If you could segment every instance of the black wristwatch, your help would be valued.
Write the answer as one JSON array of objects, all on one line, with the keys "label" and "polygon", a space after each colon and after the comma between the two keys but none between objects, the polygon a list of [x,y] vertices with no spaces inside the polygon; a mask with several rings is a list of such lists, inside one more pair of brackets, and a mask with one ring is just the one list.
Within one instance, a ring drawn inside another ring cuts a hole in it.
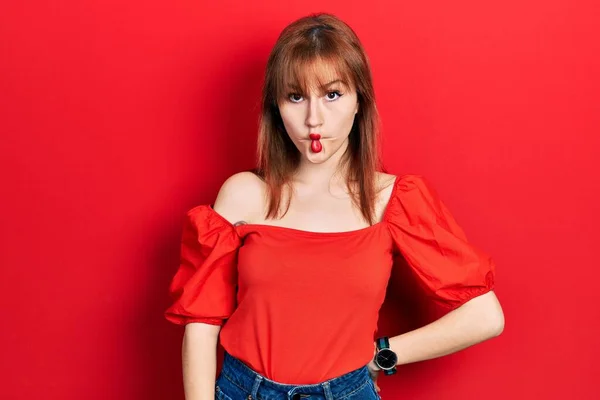
[{"label": "black wristwatch", "polygon": [[376,339],[376,343],[377,351],[374,357],[374,362],[382,371],[383,369],[385,375],[391,375],[396,373],[396,366],[398,359],[397,354],[390,349],[388,337],[381,337]]}]

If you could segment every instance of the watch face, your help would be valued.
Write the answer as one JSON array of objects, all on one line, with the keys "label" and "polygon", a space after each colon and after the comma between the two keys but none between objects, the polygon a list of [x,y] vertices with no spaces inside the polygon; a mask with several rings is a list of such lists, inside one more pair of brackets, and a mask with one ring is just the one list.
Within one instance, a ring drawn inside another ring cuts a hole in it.
[{"label": "watch face", "polygon": [[397,356],[392,350],[388,349],[381,349],[377,354],[375,359],[375,363],[382,369],[386,370],[391,369],[396,366],[397,362]]}]

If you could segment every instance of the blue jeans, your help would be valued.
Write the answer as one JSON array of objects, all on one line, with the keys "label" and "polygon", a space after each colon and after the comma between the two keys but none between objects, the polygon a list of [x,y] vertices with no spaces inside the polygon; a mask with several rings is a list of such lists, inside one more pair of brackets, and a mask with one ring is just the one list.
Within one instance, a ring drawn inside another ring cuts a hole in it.
[{"label": "blue jeans", "polygon": [[215,398],[219,400],[379,400],[380,397],[377,393],[367,367],[365,366],[335,378],[317,384],[303,385],[292,385],[279,383],[268,379],[254,371],[238,359],[225,352],[223,365],[215,386]]}]

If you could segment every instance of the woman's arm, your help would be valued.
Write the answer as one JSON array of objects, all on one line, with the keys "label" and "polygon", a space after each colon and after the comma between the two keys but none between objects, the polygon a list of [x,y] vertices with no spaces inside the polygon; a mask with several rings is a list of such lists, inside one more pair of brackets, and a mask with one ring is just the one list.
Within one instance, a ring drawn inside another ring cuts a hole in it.
[{"label": "woman's arm", "polygon": [[[220,326],[202,323],[188,323],[186,327],[182,347],[182,365],[185,396],[185,400],[203,400],[215,398],[216,356]],[[213,205],[213,209],[232,224],[241,221],[250,221],[253,214],[262,212],[262,183],[258,177],[250,172],[241,172],[233,175],[224,182]]]},{"label": "woman's arm", "polygon": [[491,291],[469,301],[435,321],[418,329],[390,338],[390,347],[398,356],[398,365],[426,360],[450,354],[486,340],[500,335],[504,328],[504,314],[495,293]]},{"label": "woman's arm", "polygon": [[214,399],[215,395],[216,361],[216,355],[218,338],[221,327],[216,325],[212,325],[203,323],[190,323],[186,325],[182,345],[182,361],[183,381],[186,400],[199,400]]}]

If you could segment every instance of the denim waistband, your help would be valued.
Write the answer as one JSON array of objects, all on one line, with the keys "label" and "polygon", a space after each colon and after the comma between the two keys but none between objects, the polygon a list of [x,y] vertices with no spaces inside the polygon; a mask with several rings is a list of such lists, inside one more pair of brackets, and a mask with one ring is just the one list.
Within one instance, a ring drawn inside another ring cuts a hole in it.
[{"label": "denim waistband", "polygon": [[269,379],[256,372],[241,361],[225,351],[223,364],[221,372],[226,378],[246,392],[251,394],[253,399],[257,399],[259,394],[266,392],[273,392],[285,395],[287,394],[288,399],[301,399],[308,396],[302,395],[322,395],[327,400],[343,398],[360,389],[371,380],[367,366],[362,367],[342,375],[317,384],[297,385],[280,383]]}]

